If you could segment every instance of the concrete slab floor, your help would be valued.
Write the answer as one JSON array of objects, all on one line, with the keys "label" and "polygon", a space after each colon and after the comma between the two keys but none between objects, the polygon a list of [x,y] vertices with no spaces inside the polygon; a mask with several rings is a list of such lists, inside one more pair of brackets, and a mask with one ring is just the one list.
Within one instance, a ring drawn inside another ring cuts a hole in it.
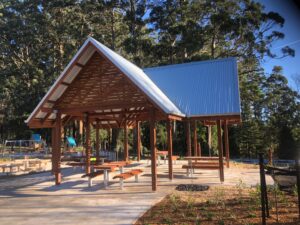
[{"label": "concrete slab floor", "polygon": [[[104,190],[102,176],[95,179],[92,187],[88,187],[88,183],[86,178],[81,178],[83,171],[80,169],[67,168],[62,170],[63,176],[63,181],[61,185],[55,186],[53,181],[53,177],[49,172],[5,179],[0,180],[0,225],[13,224],[19,225],[36,224],[41,224],[45,225],[52,224],[69,225],[82,224],[97,224],[106,225],[113,224],[132,224],[140,216],[153,205],[158,202],[175,189],[176,185],[181,184],[188,184],[192,183],[197,184],[220,185],[218,171],[196,170],[193,178],[187,178],[185,170],[181,169],[182,164],[186,164],[188,162],[181,161],[174,166],[174,180],[169,182],[168,175],[168,165],[165,164],[158,166],[158,192],[152,192],[151,187],[151,167],[147,164],[145,160],[140,163],[135,162],[131,167],[144,169],[144,173],[140,176],[139,183],[135,183],[133,178],[126,180],[124,184],[124,190],[120,190],[118,181],[110,179],[109,187]],[[222,185],[237,185],[241,180],[247,185],[256,185],[259,181],[258,169],[249,169],[231,168],[225,170],[225,183]],[[267,182],[272,184],[272,179],[267,176]],[[132,169],[125,167],[125,171]],[[116,173],[110,174],[110,178]]]}]

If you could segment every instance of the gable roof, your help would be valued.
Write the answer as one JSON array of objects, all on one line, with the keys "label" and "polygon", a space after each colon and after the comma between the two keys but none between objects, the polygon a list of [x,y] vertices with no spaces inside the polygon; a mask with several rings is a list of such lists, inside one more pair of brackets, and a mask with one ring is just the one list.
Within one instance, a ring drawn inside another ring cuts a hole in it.
[{"label": "gable roof", "polygon": [[221,59],[172,65],[149,68],[144,69],[144,71],[154,82],[172,101],[187,117],[199,116],[233,115],[240,115],[241,111],[240,106],[239,85],[238,78],[236,58],[227,58],[225,59]]},{"label": "gable roof", "polygon": [[[185,116],[176,106],[154,83],[143,71],[143,70],[138,67],[118,54],[91,37],[89,37],[54,83],[40,102],[25,122],[28,123],[32,119],[36,118],[38,119],[42,119],[46,117],[47,113],[41,111],[41,107],[52,108],[54,104],[47,102],[47,100],[54,101],[60,98],[67,88],[67,86],[63,85],[62,82],[70,84],[72,82],[82,69],[82,68],[88,61],[95,51],[99,51],[108,59],[148,96],[161,110],[167,114],[171,114],[181,116]],[[53,113],[49,118],[53,119],[55,116]]]}]

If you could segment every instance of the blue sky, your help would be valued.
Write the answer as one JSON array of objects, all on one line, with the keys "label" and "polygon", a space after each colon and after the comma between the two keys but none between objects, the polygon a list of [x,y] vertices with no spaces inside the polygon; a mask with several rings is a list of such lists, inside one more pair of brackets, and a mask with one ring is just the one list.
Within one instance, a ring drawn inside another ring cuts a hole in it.
[{"label": "blue sky", "polygon": [[273,66],[278,65],[282,66],[284,74],[289,80],[290,86],[295,87],[291,78],[295,74],[300,74],[300,10],[292,0],[259,0],[264,5],[266,11],[271,11],[278,12],[281,16],[285,18],[285,24],[283,28],[278,27],[276,30],[283,32],[285,34],[285,38],[273,44],[272,49],[274,53],[280,54],[281,48],[287,45],[295,50],[295,57],[288,57],[281,59],[271,59],[266,57],[262,65],[267,73],[271,73]]}]

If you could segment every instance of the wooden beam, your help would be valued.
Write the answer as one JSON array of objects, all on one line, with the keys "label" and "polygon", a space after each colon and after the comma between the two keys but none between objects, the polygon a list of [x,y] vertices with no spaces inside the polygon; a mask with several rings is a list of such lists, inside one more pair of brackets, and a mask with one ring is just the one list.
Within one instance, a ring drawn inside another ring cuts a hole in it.
[{"label": "wooden beam", "polygon": [[221,120],[218,120],[217,123],[218,142],[218,146],[219,162],[219,168],[220,180],[223,184],[224,180],[224,172],[223,155],[223,146],[222,135],[221,124]]},{"label": "wooden beam", "polygon": [[224,127],[224,140],[225,138],[224,142],[225,146],[226,164],[227,168],[231,167],[230,166],[229,164],[231,163],[229,163],[230,157],[229,148],[229,144],[228,129],[227,120],[225,120]]},{"label": "wooden beam", "polygon": [[[206,126],[210,126],[217,125],[217,121],[205,120],[204,122],[203,120],[203,125]],[[230,125],[239,124],[242,122],[239,120],[225,120],[227,121],[227,125]],[[222,121],[222,125],[224,125],[224,121]]]},{"label": "wooden beam", "polygon": [[82,68],[84,67],[84,65],[78,62],[76,62],[75,65]]},{"label": "wooden beam", "polygon": [[85,125],[86,133],[85,131],[86,138],[85,142],[86,146],[86,172],[87,174],[91,172],[90,155],[91,157],[91,144],[90,133],[91,135],[90,128],[90,119],[88,113],[86,113],[84,117],[85,117]]},{"label": "wooden beam", "polygon": [[47,102],[51,104],[55,104],[57,102],[52,100],[47,100]]},{"label": "wooden beam", "polygon": [[124,144],[123,142],[124,146],[124,159],[125,161],[129,161],[128,145],[128,130],[126,120],[124,123]]},{"label": "wooden beam", "polygon": [[156,128],[155,113],[155,109],[152,109],[150,112],[150,140],[151,158],[151,165],[152,183],[152,191],[156,191],[157,189],[157,169],[156,160],[157,156],[156,151]]},{"label": "wooden beam", "polygon": [[188,120],[185,121],[186,133],[186,138],[187,156],[192,156],[191,145],[191,140],[190,125],[190,121]]},{"label": "wooden beam", "polygon": [[224,119],[229,120],[241,120],[241,115],[237,114],[230,114],[228,115],[217,115],[201,116],[193,116],[188,119],[193,120],[201,120],[199,121],[208,120],[226,120]]},{"label": "wooden beam", "polygon": [[140,161],[141,157],[141,135],[140,126],[140,122],[138,121],[136,121],[136,125],[137,139],[137,160]]},{"label": "wooden beam", "polygon": [[197,122],[195,119],[193,122],[193,133],[194,131],[193,136],[193,140],[194,144],[193,142],[194,150],[194,156],[197,156],[198,154],[198,150],[197,152],[198,147],[197,134]]},{"label": "wooden beam", "polygon": [[83,105],[74,107],[70,107],[66,108],[67,107],[62,108],[58,107],[57,109],[61,110],[62,113],[66,114],[76,112],[88,112],[100,110],[111,109],[119,109],[128,108],[141,107],[146,106],[145,104],[128,102],[122,102],[118,103],[111,104],[93,105]]},{"label": "wooden beam", "polygon": [[48,108],[42,107],[41,110],[42,112],[51,113],[53,112],[53,108]]},{"label": "wooden beam", "polygon": [[44,118],[42,119],[41,120],[42,125],[49,117],[52,113],[48,112]]},{"label": "wooden beam", "polygon": [[61,133],[62,127],[61,112],[58,111],[56,115],[56,119],[55,134],[55,142],[56,144],[54,150],[54,162],[55,184],[57,185],[61,184]]},{"label": "wooden beam", "polygon": [[36,120],[31,120],[28,124],[29,127],[33,129],[36,128],[53,128],[55,125],[55,120],[47,120],[43,122],[39,119],[34,119]]},{"label": "wooden beam", "polygon": [[172,159],[173,151],[173,147],[172,130],[172,122],[171,120],[167,120],[167,136],[168,152],[168,163],[169,175],[169,179],[172,180],[173,180],[173,164]]},{"label": "wooden beam", "polygon": [[60,84],[68,87],[71,83],[63,82],[60,83]]},{"label": "wooden beam", "polygon": [[184,118],[177,115],[171,115],[171,114],[167,116],[167,119],[172,120],[182,121],[183,119]]}]

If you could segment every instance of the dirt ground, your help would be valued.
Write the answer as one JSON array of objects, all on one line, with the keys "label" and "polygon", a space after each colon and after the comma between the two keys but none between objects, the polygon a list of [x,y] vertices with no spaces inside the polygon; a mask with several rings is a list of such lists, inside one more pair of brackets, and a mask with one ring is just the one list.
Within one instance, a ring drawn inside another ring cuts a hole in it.
[{"label": "dirt ground", "polygon": [[[157,224],[193,224],[210,225],[214,224],[219,225],[227,224],[238,225],[248,225],[261,224],[261,215],[260,194],[259,187],[247,188],[242,182],[234,187],[211,187],[208,191],[198,192],[174,191],[173,193],[165,197],[162,201],[158,203],[145,213],[136,223],[136,225]],[[283,192],[277,189],[270,189],[268,193],[270,209],[270,216],[267,220],[267,224],[280,224],[299,225],[297,198],[293,193],[289,193]],[[278,221],[276,210],[276,199],[277,197]]]}]

